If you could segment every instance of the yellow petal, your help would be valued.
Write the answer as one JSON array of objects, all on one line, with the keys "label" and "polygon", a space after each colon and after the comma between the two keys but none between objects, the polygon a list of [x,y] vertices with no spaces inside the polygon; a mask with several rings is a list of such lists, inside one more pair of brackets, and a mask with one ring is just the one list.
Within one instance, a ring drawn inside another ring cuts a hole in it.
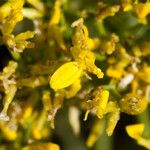
[{"label": "yellow petal", "polygon": [[54,11],[52,17],[49,23],[50,27],[51,25],[55,25],[59,23],[61,15],[61,11],[60,7],[61,5],[59,1],[57,1],[55,2]]},{"label": "yellow petal", "polygon": [[123,71],[121,69],[117,68],[110,67],[108,68],[106,74],[107,72],[107,76],[117,79],[120,79],[122,77],[123,73]]},{"label": "yellow petal", "polygon": [[109,95],[109,91],[105,90],[103,91],[102,91],[100,95],[100,99],[97,105],[97,109],[96,113],[99,118],[102,118],[104,113],[105,113],[107,104],[108,103]]},{"label": "yellow petal", "polygon": [[50,80],[50,86],[55,90],[61,89],[69,86],[75,82],[81,75],[82,70],[83,69],[79,68],[79,66],[77,62],[69,62],[64,64],[59,68],[58,68],[54,74],[52,76]]},{"label": "yellow petal", "polygon": [[130,125],[126,126],[126,130],[129,136],[134,139],[138,140],[141,136],[144,130],[144,124],[140,123],[142,124],[138,124]]}]

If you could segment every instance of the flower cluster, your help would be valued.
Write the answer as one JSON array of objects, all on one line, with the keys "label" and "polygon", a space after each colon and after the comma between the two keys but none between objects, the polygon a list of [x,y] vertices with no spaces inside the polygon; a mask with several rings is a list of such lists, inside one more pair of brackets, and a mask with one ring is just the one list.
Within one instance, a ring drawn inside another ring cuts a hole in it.
[{"label": "flower cluster", "polygon": [[[150,1],[142,2],[139,0],[121,0],[114,3],[113,0],[108,1],[90,1],[85,4],[85,0],[8,0],[5,2],[0,3],[0,103],[0,150],[7,150],[11,149],[16,150],[60,150],[70,140],[68,136],[69,132],[70,127],[75,136],[84,138],[86,144],[81,144],[89,148],[93,147],[97,142],[106,132],[107,136],[111,136],[115,131],[117,124],[121,118],[121,114],[131,115],[136,120],[136,124],[130,124],[125,127],[126,133],[140,145],[150,150],[150,134],[145,134],[144,127],[147,132],[150,131],[150,119],[144,119],[148,116],[150,99],[150,40],[149,36],[150,10]],[[86,138],[80,132],[85,122],[87,130]],[[62,124],[70,125],[68,128]],[[63,134],[63,130],[68,132]],[[61,124],[63,129],[60,130]],[[87,126],[90,125],[90,130]]]}]

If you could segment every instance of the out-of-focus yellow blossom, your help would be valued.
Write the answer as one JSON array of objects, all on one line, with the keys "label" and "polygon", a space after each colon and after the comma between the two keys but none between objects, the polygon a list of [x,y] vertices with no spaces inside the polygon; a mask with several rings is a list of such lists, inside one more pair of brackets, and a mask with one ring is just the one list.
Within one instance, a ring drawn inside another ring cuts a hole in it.
[{"label": "out-of-focus yellow blossom", "polygon": [[130,93],[136,94],[137,90],[139,86],[139,84],[137,78],[136,78],[132,81],[131,85],[132,89],[132,92]]},{"label": "out-of-focus yellow blossom", "polygon": [[113,34],[112,33],[110,40],[106,41],[108,40],[101,42],[100,49],[107,53],[109,55],[113,53],[116,49],[116,45],[119,41],[119,37],[117,35]]},{"label": "out-of-focus yellow blossom", "polygon": [[55,3],[54,7],[54,11],[51,19],[50,20],[49,24],[50,26],[53,25],[57,25],[60,21],[61,14],[61,10],[60,6],[61,8],[61,4],[60,0],[57,0]]},{"label": "out-of-focus yellow blossom", "polygon": [[17,131],[13,129],[12,129],[9,127],[8,126],[5,122],[0,122],[0,129],[2,134],[6,140],[10,141],[14,141],[17,137]]},{"label": "out-of-focus yellow blossom", "polygon": [[38,87],[42,85],[46,85],[48,83],[47,78],[46,78],[42,76],[37,76],[39,77],[33,77],[29,78],[31,77],[27,78],[23,78],[19,80],[18,79],[17,85],[20,87],[28,87],[33,88]]},{"label": "out-of-focus yellow blossom", "polygon": [[10,2],[6,2],[8,3],[4,3],[0,8],[0,22],[4,19],[9,15],[11,10],[11,6]]},{"label": "out-of-focus yellow blossom", "polygon": [[145,18],[150,12],[150,2],[146,2],[144,3],[140,3],[136,4],[135,9],[137,15],[139,19],[145,19]]},{"label": "out-of-focus yellow blossom", "polygon": [[87,147],[91,148],[95,143],[97,140],[101,135],[103,131],[103,126],[104,128],[103,121],[101,120],[97,120],[94,124],[88,137],[86,143]]},{"label": "out-of-focus yellow blossom", "polygon": [[111,57],[108,61],[109,64],[112,64],[112,67],[111,65],[107,68],[106,73],[109,77],[111,77],[115,79],[121,79],[122,76],[125,75],[126,71],[125,73],[125,68],[130,64],[132,59],[130,55],[128,54],[126,49],[120,44],[118,44],[120,43],[116,44],[116,49],[114,55],[114,57]]},{"label": "out-of-focus yellow blossom", "polygon": [[107,70],[106,75],[107,73],[107,76],[117,79],[120,79],[123,75],[124,71],[122,69],[113,67],[110,66]]},{"label": "out-of-focus yellow blossom", "polygon": [[126,131],[130,137],[136,140],[138,144],[148,149],[150,149],[150,139],[147,139],[142,136],[144,129],[144,124],[140,123],[142,124],[138,124],[130,125],[126,126]]},{"label": "out-of-focus yellow blossom", "polygon": [[122,0],[121,6],[122,6],[124,12],[125,12],[129,11],[133,9],[133,5],[131,0]]},{"label": "out-of-focus yellow blossom", "polygon": [[147,42],[143,43],[140,47],[141,52],[143,56],[147,56],[150,55],[150,42]]},{"label": "out-of-focus yellow blossom", "polygon": [[52,16],[50,20],[49,21],[48,28],[48,32],[50,40],[55,40],[59,47],[64,51],[66,51],[66,47],[63,39],[62,31],[59,27],[59,25],[62,13],[61,9],[62,3],[60,0],[56,0],[55,5],[54,3],[54,8]]},{"label": "out-of-focus yellow blossom", "polygon": [[44,108],[45,111],[49,111],[52,107],[52,103],[51,96],[49,91],[45,90],[44,92],[43,90],[42,100]]},{"label": "out-of-focus yellow blossom", "polygon": [[147,83],[150,83],[150,67],[149,66],[145,66],[138,72],[137,76],[142,80]]},{"label": "out-of-focus yellow blossom", "polygon": [[47,131],[45,125],[46,122],[45,121],[47,120],[46,116],[46,112],[47,111],[43,110],[40,116],[36,116],[36,118],[34,122],[32,128],[33,126],[32,130],[32,134],[34,139],[39,140],[43,138],[48,137],[48,136],[50,132],[44,132],[46,130]]},{"label": "out-of-focus yellow blossom", "polygon": [[30,117],[32,114],[33,109],[32,106],[28,105],[26,105],[23,110],[23,107],[22,110],[23,111],[21,115],[20,116],[20,121],[23,125],[24,121],[25,121],[30,118]]},{"label": "out-of-focus yellow blossom", "polygon": [[34,143],[32,144],[31,144],[27,146],[26,146],[21,150],[60,150],[60,148],[57,144],[51,143]]},{"label": "out-of-focus yellow blossom", "polygon": [[116,45],[116,54],[117,60],[116,67],[117,67],[123,70],[131,63],[132,59],[132,58],[128,53],[125,47],[119,43]]},{"label": "out-of-focus yellow blossom", "polygon": [[92,48],[88,45],[88,41],[87,40],[89,39],[88,35],[88,31],[86,27],[83,24],[83,19],[79,19],[79,20],[73,23],[73,27],[76,27],[74,36],[73,37],[73,47],[71,48],[71,52],[75,61],[69,62],[64,64],[59,68],[56,71],[52,76],[50,80],[50,84],[52,88],[56,90],[64,88],[69,86],[73,84],[76,80],[80,78],[84,72],[84,71],[88,71],[96,75],[97,75],[98,78],[102,78],[103,77],[103,73],[102,72],[99,68],[95,66],[95,57],[90,48]]},{"label": "out-of-focus yellow blossom", "polygon": [[140,57],[144,54],[143,53],[140,48],[141,47],[136,46],[135,45],[132,49],[133,52],[136,57]]},{"label": "out-of-focus yellow blossom", "polygon": [[113,16],[119,11],[120,7],[121,6],[117,5],[109,6],[105,4],[102,2],[101,3],[100,1],[98,10],[97,14],[97,18],[101,21],[105,19],[106,17]]},{"label": "out-of-focus yellow blossom", "polygon": [[54,128],[54,118],[57,111],[57,109],[61,106],[57,106],[59,105],[55,103],[58,101],[57,98],[61,101],[61,98],[59,98],[56,96],[55,95],[55,99],[54,103],[52,103],[50,93],[49,91],[45,90],[44,92],[43,90],[42,101],[43,105],[43,109],[40,116],[39,117],[37,112],[33,115],[35,115],[33,124],[32,133],[34,139],[39,140],[43,138],[47,138],[50,134],[50,125],[48,126],[46,125],[50,123],[48,122],[51,121],[50,124],[51,122],[51,127]]}]

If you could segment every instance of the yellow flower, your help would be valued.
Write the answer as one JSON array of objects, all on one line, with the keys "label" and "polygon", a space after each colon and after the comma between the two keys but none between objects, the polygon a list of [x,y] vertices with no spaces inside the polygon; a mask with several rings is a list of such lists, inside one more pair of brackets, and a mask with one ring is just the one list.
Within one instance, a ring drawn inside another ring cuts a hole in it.
[{"label": "yellow flower", "polygon": [[72,61],[64,64],[59,68],[56,71],[52,76],[50,80],[50,86],[55,90],[61,89],[67,87],[71,85],[81,77],[85,70],[86,71],[87,71],[97,75],[98,78],[103,78],[103,74],[101,70],[95,64],[95,57],[90,48],[92,47],[87,44],[87,40],[89,39],[88,35],[88,31],[86,27],[83,24],[83,19],[80,19],[73,23],[73,27],[76,27],[75,33],[73,37],[73,47],[71,48],[71,52],[75,61]]}]

